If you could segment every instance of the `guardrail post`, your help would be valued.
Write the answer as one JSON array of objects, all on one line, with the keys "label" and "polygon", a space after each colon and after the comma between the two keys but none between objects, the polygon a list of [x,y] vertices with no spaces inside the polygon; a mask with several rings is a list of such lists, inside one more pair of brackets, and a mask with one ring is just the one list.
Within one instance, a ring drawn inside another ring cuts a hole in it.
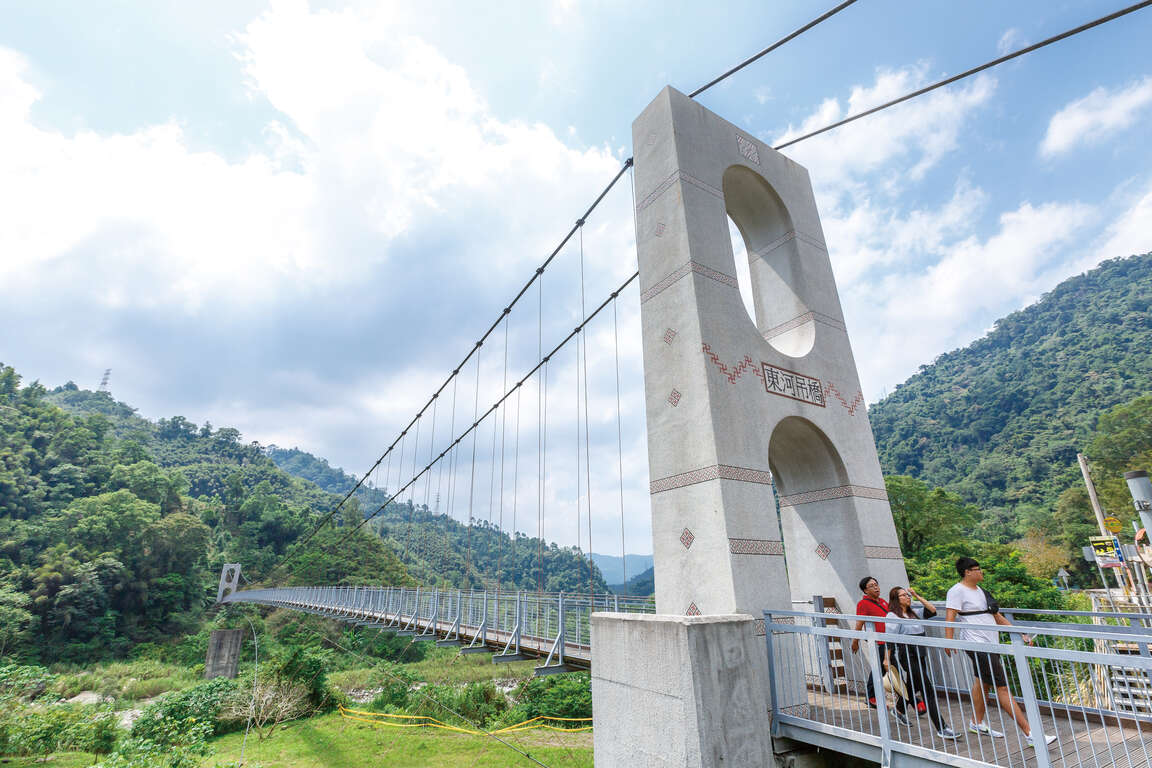
[{"label": "guardrail post", "polygon": [[768,670],[770,709],[770,724],[772,737],[779,736],[780,732],[778,715],[779,709],[776,681],[776,672],[774,660],[773,633],[771,628],[772,618],[770,612],[766,611],[764,613]]},{"label": "guardrail post", "polygon": [[[472,639],[468,646],[461,649],[461,654],[488,652],[486,644],[486,640],[488,620],[488,593],[484,590],[483,595],[482,612],[480,624],[476,629]],[[474,590],[470,590],[470,596],[469,601],[470,609],[474,603],[476,595]],[[497,591],[497,611],[498,609],[498,598],[499,594]]]},{"label": "guardrail post", "polygon": [[[833,693],[835,680],[832,675],[830,637],[826,636],[816,636],[815,643],[817,649],[818,663],[820,667],[821,679],[827,693]],[[814,626],[822,628],[827,627],[827,621],[824,617],[824,599],[822,595],[813,595],[813,611],[819,615],[813,619]]]},{"label": "guardrail post", "polygon": [[876,691],[878,721],[881,739],[881,768],[887,768],[891,765],[892,741],[885,691],[883,684],[883,671],[880,663],[876,632],[871,630],[866,633],[869,640],[869,662]]},{"label": "guardrail post", "polygon": [[1012,654],[1019,679],[1035,753],[1037,768],[1050,768],[1051,763],[1049,751],[1040,717],[1036,694],[1029,662],[1020,633],[1010,633]]}]

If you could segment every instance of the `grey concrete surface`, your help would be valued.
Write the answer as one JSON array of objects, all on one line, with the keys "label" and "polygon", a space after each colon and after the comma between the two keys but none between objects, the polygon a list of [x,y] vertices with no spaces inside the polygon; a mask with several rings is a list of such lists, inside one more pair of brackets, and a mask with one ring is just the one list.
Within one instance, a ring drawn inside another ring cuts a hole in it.
[{"label": "grey concrete surface", "polygon": [[[806,169],[671,88],[664,89],[633,123],[635,184],[657,609],[659,614],[760,614],[766,608],[785,608],[816,593],[834,597],[846,611],[856,602],[858,579],[869,573],[886,586],[906,583],[906,575],[811,184]],[[740,297],[727,218],[738,226],[748,251],[756,318],[750,318]],[[780,516],[773,495],[773,479],[780,498]]]},{"label": "grey concrete surface", "polygon": [[772,766],[773,758],[769,732],[767,682],[762,664],[756,662],[765,653],[763,642],[753,631],[754,618],[746,615],[674,616],[601,613],[592,615],[591,641],[593,649],[592,682],[593,709],[596,714],[594,749],[596,768],[674,766],[686,768],[732,766]]},{"label": "grey concrete surface", "polygon": [[206,656],[204,679],[212,679],[218,677],[236,678],[244,630],[238,629],[233,630],[212,630]]}]

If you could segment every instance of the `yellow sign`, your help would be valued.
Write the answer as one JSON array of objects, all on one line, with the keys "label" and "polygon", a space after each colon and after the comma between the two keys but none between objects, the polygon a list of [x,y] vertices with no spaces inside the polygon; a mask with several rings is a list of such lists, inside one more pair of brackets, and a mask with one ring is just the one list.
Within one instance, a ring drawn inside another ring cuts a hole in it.
[{"label": "yellow sign", "polygon": [[1119,553],[1116,539],[1110,536],[1095,536],[1090,538],[1090,542],[1098,565],[1103,568],[1116,568],[1123,567],[1123,562]]},{"label": "yellow sign", "polygon": [[1104,517],[1104,525],[1107,530],[1112,533],[1119,533],[1122,529],[1122,524],[1120,520],[1114,516]]}]

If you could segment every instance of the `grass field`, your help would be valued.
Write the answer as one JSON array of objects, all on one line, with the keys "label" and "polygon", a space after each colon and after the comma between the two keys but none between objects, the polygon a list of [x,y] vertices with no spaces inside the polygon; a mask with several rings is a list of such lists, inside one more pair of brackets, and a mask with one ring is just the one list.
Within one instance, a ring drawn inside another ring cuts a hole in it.
[{"label": "grass field", "polygon": [[103,696],[112,698],[117,706],[128,706],[137,701],[154,697],[167,691],[183,689],[200,681],[203,673],[199,664],[194,668],[150,660],[139,660],[122,662],[103,662],[80,667],[73,665],[57,665],[50,670],[57,675],[50,687],[50,692],[64,698],[70,698],[83,691],[90,691]]},{"label": "grass field", "polygon": [[[377,727],[344,719],[333,713],[293,723],[263,742],[250,735],[245,752],[245,764],[257,763],[264,768],[366,768],[384,765],[407,768],[436,768],[455,765],[488,768],[535,764],[490,737],[431,730]],[[576,768],[593,766],[591,732],[570,733],[531,731],[502,736],[505,741],[553,768]],[[242,734],[233,734],[213,741],[217,753],[205,761],[204,766],[239,759]]]},{"label": "grass field", "polygon": [[[341,718],[336,712],[292,723],[262,742],[250,734],[244,751],[245,765],[266,768],[375,768],[384,765],[394,768],[440,768],[444,766],[467,766],[471,768],[504,768],[508,766],[532,766],[536,764],[492,738],[426,729],[407,729],[378,727]],[[552,768],[589,768],[593,766],[591,732],[567,733],[547,731],[529,731],[501,736],[504,741]],[[80,753],[55,753],[46,762],[38,758],[6,758],[3,765],[18,768],[50,766],[54,768],[78,768],[93,764],[94,756]],[[205,768],[240,759],[243,732],[213,739],[214,754],[202,761]]]}]

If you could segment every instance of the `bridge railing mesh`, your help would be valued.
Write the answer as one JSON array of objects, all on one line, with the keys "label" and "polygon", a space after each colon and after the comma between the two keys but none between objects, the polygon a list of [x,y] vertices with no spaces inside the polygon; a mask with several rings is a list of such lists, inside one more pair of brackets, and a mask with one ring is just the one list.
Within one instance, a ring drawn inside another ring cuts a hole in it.
[{"label": "bridge railing mesh", "polygon": [[[1017,626],[991,628],[983,637],[960,634],[973,626],[929,620],[926,636],[875,632],[867,622],[861,631],[852,630],[857,620],[875,621],[875,617],[834,616],[806,611],[765,612],[774,730],[778,734],[834,746],[837,739],[870,746],[881,763],[890,764],[894,752],[952,765],[1041,766],[1144,766],[1152,764],[1152,716],[1146,704],[1152,694],[1152,636],[1142,627],[1025,621],[1021,611]],[[985,707],[980,707],[978,678],[988,684]],[[959,639],[943,637],[949,627]],[[885,620],[888,626],[910,622]]]},{"label": "bridge railing mesh", "polygon": [[408,587],[358,586],[329,586],[325,587],[289,587],[241,590],[224,597],[226,603],[246,602],[303,611],[351,623],[412,634],[419,639],[454,640],[508,654],[526,654],[586,666],[590,661],[590,615],[598,611],[654,613],[654,604],[648,599],[608,594],[530,592],[524,591],[443,590]]}]

